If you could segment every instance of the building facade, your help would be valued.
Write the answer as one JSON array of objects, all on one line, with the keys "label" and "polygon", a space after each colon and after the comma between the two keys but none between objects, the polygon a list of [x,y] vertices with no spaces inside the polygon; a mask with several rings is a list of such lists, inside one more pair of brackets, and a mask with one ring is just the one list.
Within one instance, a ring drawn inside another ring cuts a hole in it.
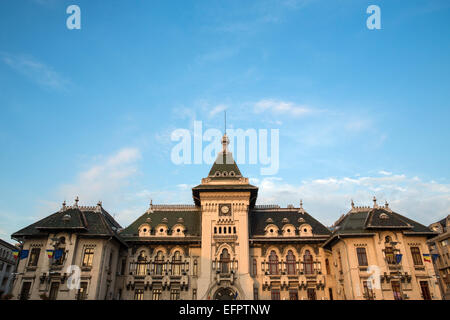
[{"label": "building facade", "polygon": [[[72,206],[63,205],[60,211],[13,234],[13,238],[21,242],[23,250],[29,250],[29,255],[20,261],[13,292],[16,299],[113,299],[152,300],[167,299],[175,300],[238,299],[290,300],[375,299],[441,299],[432,265],[424,262],[423,254],[429,254],[426,241],[437,234],[426,227],[394,212],[386,205],[360,208],[354,207],[331,228],[327,228],[306,211],[301,202],[299,207],[290,206],[283,208],[277,205],[257,205],[258,188],[250,184],[248,178],[243,176],[227,148],[228,140],[225,134],[222,140],[223,147],[209,173],[192,191],[193,205],[153,205],[124,230],[102,207],[100,202],[96,207],[78,206],[78,201]],[[80,280],[79,290],[74,284]],[[50,255],[58,251],[58,257]]]},{"label": "building facade", "polygon": [[5,295],[10,294],[12,287],[12,277],[15,270],[15,265],[16,261],[13,257],[13,251],[18,248],[13,245],[7,242],[0,239],[0,298]]},{"label": "building facade", "polygon": [[433,257],[433,261],[436,273],[439,279],[439,284],[443,298],[446,300],[450,300],[450,254],[449,250],[450,242],[450,214],[447,217],[437,222],[430,225],[431,230],[438,233],[438,235],[428,241],[431,253]]}]

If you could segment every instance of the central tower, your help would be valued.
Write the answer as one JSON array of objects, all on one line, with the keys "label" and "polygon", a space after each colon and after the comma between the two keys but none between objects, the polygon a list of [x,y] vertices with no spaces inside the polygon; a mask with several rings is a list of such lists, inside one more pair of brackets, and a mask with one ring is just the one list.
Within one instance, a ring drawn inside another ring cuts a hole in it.
[{"label": "central tower", "polygon": [[254,205],[256,201],[258,188],[249,184],[248,178],[243,177],[228,148],[229,140],[225,133],[222,139],[222,150],[218,155],[207,177],[202,179],[201,184],[193,188],[193,196],[195,204],[201,208],[201,272],[198,281],[198,299],[251,299],[252,295],[253,281],[250,276],[249,259],[249,211]]}]

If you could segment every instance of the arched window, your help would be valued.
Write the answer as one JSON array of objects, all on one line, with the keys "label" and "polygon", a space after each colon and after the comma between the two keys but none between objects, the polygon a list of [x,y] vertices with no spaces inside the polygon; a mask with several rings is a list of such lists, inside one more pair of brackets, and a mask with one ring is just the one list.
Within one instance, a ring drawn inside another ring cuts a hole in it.
[{"label": "arched window", "polygon": [[257,276],[257,261],[254,257],[253,262],[253,271],[252,269],[253,273],[253,276]]},{"label": "arched window", "polygon": [[146,273],[147,262],[147,258],[144,251],[141,251],[138,257],[137,268],[136,272],[138,276],[144,276]]},{"label": "arched window", "polygon": [[220,256],[221,273],[229,273],[230,256],[227,249],[225,247],[222,252]]},{"label": "arched window", "polygon": [[271,251],[271,252],[269,256],[269,273],[272,274],[277,274],[279,273],[278,268],[279,263],[278,258],[278,257],[275,252],[276,251]]},{"label": "arched window", "polygon": [[162,251],[158,251],[156,256],[155,259],[155,273],[158,275],[162,275],[164,262],[164,258],[163,253]]},{"label": "arched window", "polygon": [[296,272],[296,264],[295,257],[292,251],[290,250],[289,249],[287,256],[286,255],[287,273],[290,275],[294,275]]},{"label": "arched window", "polygon": [[181,266],[182,264],[181,255],[179,251],[176,251],[173,256],[172,259],[172,274],[175,275],[181,275]]},{"label": "arched window", "polygon": [[312,255],[311,255],[309,250],[306,250],[303,258],[304,260],[304,268],[305,274],[313,274],[314,271],[313,266],[313,259]]},{"label": "arched window", "polygon": [[330,269],[329,261],[327,258],[325,261],[326,266],[326,270],[327,274],[331,274]]}]

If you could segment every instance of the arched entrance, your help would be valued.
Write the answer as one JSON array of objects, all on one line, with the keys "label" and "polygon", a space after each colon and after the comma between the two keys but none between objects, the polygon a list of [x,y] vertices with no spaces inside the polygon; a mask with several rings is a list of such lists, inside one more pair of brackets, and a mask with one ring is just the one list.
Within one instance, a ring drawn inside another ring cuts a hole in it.
[{"label": "arched entrance", "polygon": [[214,295],[214,300],[233,300],[235,296],[235,295],[234,291],[230,288],[224,288],[222,287],[217,290]]}]

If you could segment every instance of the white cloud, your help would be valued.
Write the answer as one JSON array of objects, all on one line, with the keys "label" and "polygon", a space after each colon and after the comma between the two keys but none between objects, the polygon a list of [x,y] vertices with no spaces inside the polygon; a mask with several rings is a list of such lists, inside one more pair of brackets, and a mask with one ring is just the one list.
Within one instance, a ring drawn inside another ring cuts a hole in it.
[{"label": "white cloud", "polygon": [[49,66],[37,60],[33,57],[28,55],[14,55],[6,53],[0,53],[0,59],[7,65],[21,74],[25,76],[42,87],[59,90],[66,90],[71,82],[65,78],[55,71]]},{"label": "white cloud", "polygon": [[209,113],[209,117],[211,118],[215,116],[215,115],[228,109],[228,107],[227,106],[223,104],[220,104],[211,109],[211,111]]},{"label": "white cloud", "polygon": [[258,203],[287,204],[298,204],[299,200],[303,199],[305,209],[311,214],[325,224],[330,225],[343,213],[347,212],[350,208],[350,202],[352,198],[356,205],[372,205],[372,197],[376,196],[379,204],[383,204],[387,200],[393,210],[423,224],[428,225],[450,214],[450,184],[440,184],[433,181],[427,182],[415,177],[407,177],[406,175],[393,174],[374,177],[369,176],[353,178],[348,177],[319,179],[304,181],[295,185],[271,178],[263,178],[259,186]]},{"label": "white cloud", "polygon": [[118,191],[122,190],[129,185],[130,180],[138,173],[137,162],[141,157],[140,151],[135,148],[124,148],[87,169],[79,173],[74,183],[61,186],[59,190],[60,196],[65,199],[72,199],[76,196],[80,196],[80,201],[92,204],[99,200],[108,201],[112,203],[116,202]]},{"label": "white cloud", "polygon": [[384,175],[388,176],[392,175],[392,172],[389,172],[384,170],[380,170],[378,173],[382,175]]},{"label": "white cloud", "polygon": [[257,113],[268,111],[272,112],[276,114],[287,114],[291,116],[295,116],[296,117],[305,115],[312,112],[313,110],[306,106],[301,105],[297,105],[291,102],[287,102],[283,101],[268,99],[264,99],[255,103],[254,107],[254,111]]}]

